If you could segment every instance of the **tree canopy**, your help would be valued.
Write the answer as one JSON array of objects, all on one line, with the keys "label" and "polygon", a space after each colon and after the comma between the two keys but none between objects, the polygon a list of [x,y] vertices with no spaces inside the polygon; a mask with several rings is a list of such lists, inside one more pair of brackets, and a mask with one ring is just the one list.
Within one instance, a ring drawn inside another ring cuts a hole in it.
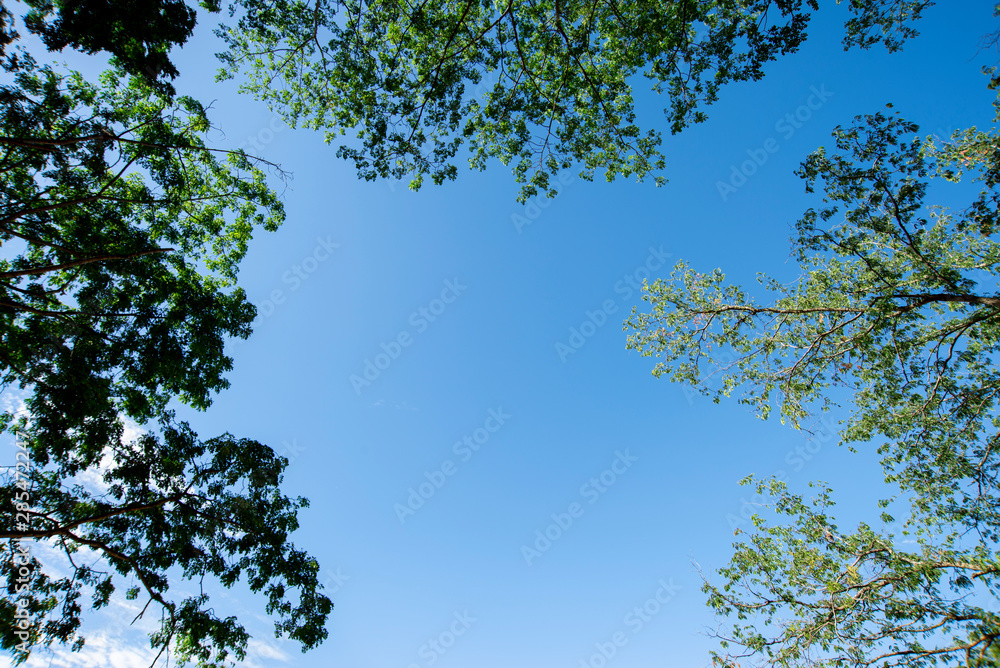
[{"label": "tree canopy", "polygon": [[[607,178],[653,175],[665,166],[660,130],[640,127],[633,89],[644,78],[655,92],[668,94],[667,121],[673,133],[706,118],[705,110],[727,82],[760,80],[766,63],[796,50],[804,40],[811,15],[819,8],[818,0],[686,0],[657,3],[584,2],[579,0],[431,2],[360,2],[356,0],[237,0],[241,15],[233,26],[218,33],[226,40],[223,76],[243,75],[241,89],[267,102],[292,124],[324,131],[328,142],[339,142],[338,155],[354,162],[360,178],[409,178],[414,189],[428,176],[435,184],[457,177],[459,149],[467,145],[470,167],[483,170],[493,157],[512,166],[522,201],[540,191],[555,195],[554,174],[575,167],[588,180],[602,170]],[[843,45],[867,48],[880,42],[893,51],[916,32],[911,25],[932,2],[921,0],[853,0]],[[340,139],[354,132],[358,141]]]},{"label": "tree canopy", "polygon": [[[151,637],[153,648],[210,667],[243,657],[250,636],[234,617],[218,616],[205,594],[174,600],[168,578],[239,580],[264,593],[277,630],[309,649],[322,642],[331,605],[317,581],[318,563],[288,541],[306,500],[287,496],[279,489],[286,461],[260,442],[227,434],[203,440],[170,409],[175,400],[203,410],[226,384],[225,337],[247,337],[255,312],[235,282],[253,230],[275,230],[284,212],[257,158],[210,148],[203,139],[210,124],[203,104],[174,92],[170,46],[184,43],[195,25],[195,9],[184,2],[31,2],[24,24],[50,48],[111,53],[114,67],[97,82],[35,62],[8,28],[0,38],[6,83],[0,86],[0,184],[4,198],[0,222],[0,372],[4,386],[25,391],[24,408],[0,415],[0,427],[24,446],[32,465],[0,476],[0,511],[18,520],[0,533],[5,595],[0,601],[0,644],[23,662],[33,643],[82,645],[82,597],[100,609],[118,592],[160,608],[160,627]],[[684,263],[648,288],[649,311],[631,317],[629,347],[660,359],[654,371],[721,397],[735,393],[764,418],[774,409],[794,427],[831,406],[831,390],[850,391],[855,409],[841,436],[846,444],[877,442],[892,493],[880,503],[881,524],[844,531],[834,522],[832,489],[822,485],[811,503],[776,480],[755,482],[785,521],[755,517],[756,530],[740,543],[719,584],[705,583],[710,605],[733,620],[714,659],[724,666],[758,654],[774,665],[929,666],[940,660],[987,666],[1000,651],[1000,621],[988,602],[997,594],[999,375],[994,364],[1000,338],[1000,297],[996,284],[1000,135],[971,128],[939,143],[916,139],[917,127],[888,111],[836,130],[836,149],[811,154],[800,170],[809,190],[822,187],[826,199],[798,222],[795,249],[802,277],[790,286],[763,275],[752,292],[726,282],[723,272],[699,273]],[[225,40],[222,77],[243,77],[242,89],[280,110],[291,124],[321,130],[363,178],[412,178],[411,187],[457,178],[459,153],[477,170],[495,158],[512,165],[522,201],[542,191],[553,197],[559,172],[663,178],[662,133],[639,122],[634,91],[638,81],[667,96],[667,125],[673,133],[702,120],[726,83],[759,80],[769,62],[800,48],[819,0],[681,0],[667,3],[483,2],[366,3],[355,0],[236,0]],[[853,0],[843,46],[900,48],[930,0]],[[928,184],[971,180],[983,187],[964,210],[925,210]],[[60,551],[72,568],[58,575],[19,542],[34,540]],[[725,379],[717,392],[697,383],[708,369]],[[902,521],[888,514],[899,500],[910,503]],[[138,437],[125,432],[127,418],[145,428]]]},{"label": "tree canopy", "polygon": [[[125,72],[141,77],[164,92],[174,93],[172,85],[164,79],[174,79],[179,73],[168,57],[172,46],[184,44],[192,33],[196,22],[196,11],[182,0],[158,0],[139,2],[127,0],[76,0],[72,2],[54,2],[50,0],[25,0],[30,9],[24,18],[26,29],[39,36],[49,50],[60,51],[68,46],[89,54],[108,51]],[[213,11],[219,11],[218,3],[209,0],[200,6]]]},{"label": "tree canopy", "polygon": [[[235,281],[253,229],[275,230],[285,216],[280,198],[268,185],[263,160],[207,147],[208,116],[202,104],[118,69],[105,73],[98,84],[39,63],[21,48],[7,49],[0,64],[9,80],[0,87],[0,242],[7,251],[0,263],[0,373],[4,388],[22,391],[24,404],[0,415],[0,427],[23,447],[31,466],[9,467],[0,479],[0,511],[12,521],[1,530],[0,571],[7,581],[0,603],[0,644],[23,662],[35,644],[70,643],[75,650],[83,645],[81,596],[89,592],[93,609],[104,607],[122,588],[127,599],[142,597],[160,611],[161,626],[151,637],[152,647],[206,667],[244,656],[249,636],[235,617],[218,616],[205,594],[174,600],[167,574],[195,580],[212,577],[228,587],[238,580],[265,594],[278,631],[311,649],[326,637],[325,623],[332,606],[317,579],[318,563],[288,541],[306,499],[285,496],[278,487],[287,462],[262,443],[228,434],[201,440],[169,407],[176,400],[196,409],[207,409],[233,363],[223,348],[227,337],[247,338],[256,312]],[[70,563],[68,576],[28,544],[41,540]],[[144,428],[138,437],[124,430],[128,418]],[[17,44],[6,13],[6,44]]]},{"label": "tree canopy", "polygon": [[[648,312],[635,311],[627,324],[630,348],[659,359],[653,372],[692,385],[717,399],[735,394],[763,418],[773,410],[794,427],[831,406],[833,390],[848,391],[853,409],[840,434],[844,444],[877,443],[889,488],[876,513],[885,529],[862,524],[850,533],[834,524],[832,490],[823,484],[812,503],[789,491],[780,480],[756,481],[758,491],[772,496],[781,523],[755,516],[756,526],[721,573],[723,584],[705,583],[711,607],[734,621],[716,661],[728,666],[751,654],[779,666],[931,666],[940,661],[974,665],[995,653],[1000,632],[994,608],[1000,562],[994,546],[1000,534],[998,426],[1000,326],[998,196],[1000,177],[1000,133],[969,128],[943,141],[919,139],[917,126],[886,110],[835,130],[836,148],[812,153],[799,170],[810,192],[821,185],[824,205],[808,210],[796,226],[795,250],[800,278],[789,285],[761,274],[753,291],[728,283],[721,270],[701,274],[681,261],[670,276],[647,286]],[[927,206],[926,196],[931,182],[943,197],[962,178],[980,184],[978,194],[961,210]],[[900,522],[887,512],[895,500],[911,506]],[[717,390],[698,382],[712,372],[723,378]]]}]

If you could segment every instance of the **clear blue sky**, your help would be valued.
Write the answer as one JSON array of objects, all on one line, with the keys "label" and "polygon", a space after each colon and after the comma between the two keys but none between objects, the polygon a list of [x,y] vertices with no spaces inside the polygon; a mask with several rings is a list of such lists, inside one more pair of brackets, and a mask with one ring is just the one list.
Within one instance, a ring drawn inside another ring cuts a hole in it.
[{"label": "clear blue sky", "polygon": [[[760,422],[734,401],[717,405],[649,375],[654,361],[626,351],[621,322],[640,298],[629,282],[662,275],[681,257],[702,271],[720,267],[735,281],[749,282],[758,270],[793,278],[788,239],[795,220],[818,201],[791,172],[809,152],[830,142],[831,128],[891,102],[926,135],[992,121],[992,98],[979,67],[997,54],[977,51],[982,36],[995,28],[990,2],[939,2],[919,25],[921,35],[897,54],[841,50],[845,7],[823,7],[801,52],[768,65],[764,81],[726,87],[705,123],[665,140],[668,184],[572,180],[556,200],[532,210],[518,204],[510,170],[496,163],[485,173],[461,171],[458,181],[409,193],[403,184],[361,182],[315,132],[288,129],[262,105],[214,81],[215,17],[202,15],[195,39],[177,55],[178,90],[212,104],[218,146],[232,148],[255,137],[262,155],[295,174],[284,197],[289,219],[276,234],[259,233],[242,268],[242,284],[261,311],[253,338],[233,346],[232,385],[206,413],[187,416],[203,437],[226,431],[260,440],[292,455],[284,489],[311,499],[294,542],[317,556],[334,594],[329,640],[305,656],[292,644],[273,641],[260,599],[236,589],[215,603],[218,613],[237,614],[259,637],[248,665],[363,668],[420,667],[639,668],[707,665],[714,619],[705,606],[696,563],[709,575],[729,559],[734,521],[749,493],[736,482],[745,475],[784,472],[795,490],[818,478],[832,482],[848,524],[872,509],[880,476],[870,452],[853,455],[828,440],[802,456],[807,438],[775,421]],[[139,665],[128,634],[105,630],[91,652],[108,652],[119,666]],[[723,198],[717,184],[767,144],[773,152],[746,182]],[[663,126],[663,100],[649,99],[645,123]],[[571,354],[558,350],[581,326],[590,336]],[[412,513],[400,511],[422,484],[429,497]],[[624,643],[604,665],[594,654],[616,638]],[[536,554],[525,553],[547,529],[556,539]],[[72,661],[104,665],[94,653]]]}]

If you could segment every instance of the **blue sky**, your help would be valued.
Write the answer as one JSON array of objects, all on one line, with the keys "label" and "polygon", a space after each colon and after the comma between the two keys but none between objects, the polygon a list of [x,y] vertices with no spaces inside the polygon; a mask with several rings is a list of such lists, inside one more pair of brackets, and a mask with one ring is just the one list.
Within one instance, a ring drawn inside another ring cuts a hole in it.
[{"label": "blue sky", "polygon": [[[262,600],[238,588],[221,594],[215,610],[238,615],[258,637],[248,665],[357,668],[494,666],[639,668],[708,665],[709,630],[719,625],[705,606],[697,564],[709,575],[729,559],[734,525],[751,494],[737,483],[745,475],[783,473],[795,490],[818,478],[832,483],[847,526],[872,512],[881,476],[871,452],[848,453],[821,428],[815,441],[774,421],[761,422],[734,401],[716,404],[650,374],[654,361],[626,351],[622,321],[641,297],[630,283],[667,274],[682,257],[698,270],[721,268],[736,282],[748,283],[759,270],[794,279],[788,241],[795,220],[819,201],[792,172],[810,151],[831,143],[832,128],[891,103],[926,135],[993,121],[992,95],[979,68],[997,55],[977,48],[995,24],[989,3],[960,1],[934,6],[919,24],[921,35],[896,54],[841,49],[845,7],[823,7],[801,52],[768,65],[764,81],[727,86],[705,122],[665,141],[668,184],[569,180],[558,198],[519,206],[510,170],[495,162],[485,173],[460,171],[458,181],[412,193],[401,183],[361,182],[316,132],[290,129],[260,103],[236,94],[234,82],[214,83],[215,17],[202,15],[194,40],[177,54],[178,90],[212,104],[218,147],[259,144],[261,155],[295,174],[283,196],[289,219],[277,233],[256,235],[240,281],[261,311],[253,338],[233,345],[232,385],[206,413],[184,414],[203,437],[227,431],[267,443],[290,456],[285,492],[311,498],[294,541],[318,557],[335,603],[326,644],[307,654],[272,638]],[[133,637],[111,629],[113,615],[90,621],[100,640],[80,662],[97,664],[116,647],[116,666],[139,665]],[[647,126],[666,127],[661,111],[666,99],[641,98]],[[742,183],[730,181],[733,171],[755,155],[762,164]],[[427,497],[411,514],[399,511],[422,485]],[[571,347],[575,328],[584,345]]]}]

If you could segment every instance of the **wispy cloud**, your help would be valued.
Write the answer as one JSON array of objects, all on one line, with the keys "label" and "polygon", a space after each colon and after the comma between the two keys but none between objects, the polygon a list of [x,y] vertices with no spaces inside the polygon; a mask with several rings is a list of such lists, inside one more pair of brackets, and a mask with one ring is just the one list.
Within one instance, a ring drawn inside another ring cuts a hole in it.
[{"label": "wispy cloud", "polygon": [[[152,620],[141,620],[134,625],[129,625],[141,607],[127,601],[112,602],[108,609],[100,614],[103,623],[100,628],[85,631],[86,643],[80,652],[72,652],[64,646],[35,649],[23,668],[149,668],[158,652],[150,649],[147,635],[157,624]],[[251,638],[248,644],[246,659],[235,664],[235,668],[270,668],[290,662],[290,656],[276,642]],[[3,655],[0,659],[0,668],[14,668],[10,658]],[[168,666],[174,663],[172,658],[168,661],[165,652],[159,659],[156,666]]]}]

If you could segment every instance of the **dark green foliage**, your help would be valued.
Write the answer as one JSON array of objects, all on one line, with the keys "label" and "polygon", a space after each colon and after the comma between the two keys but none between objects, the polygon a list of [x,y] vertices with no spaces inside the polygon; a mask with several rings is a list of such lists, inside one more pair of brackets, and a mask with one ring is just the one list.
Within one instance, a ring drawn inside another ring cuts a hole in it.
[{"label": "dark green foliage", "polygon": [[[176,399],[200,410],[210,406],[212,394],[226,387],[231,360],[223,351],[226,337],[247,337],[256,311],[234,283],[254,227],[273,231],[285,217],[281,203],[267,184],[258,159],[208,148],[201,139],[210,126],[203,107],[192,99],[164,93],[143,79],[109,71],[96,86],[75,73],[62,74],[17,51],[7,52],[2,65],[8,77],[0,88],[0,240],[5,252],[0,263],[0,381],[6,389],[24,392],[24,407],[0,415],[1,431],[15,435],[32,460],[22,479],[11,466],[0,479],[0,516],[7,518],[0,533],[0,571],[6,580],[0,604],[0,644],[22,662],[33,645],[59,643],[82,647],[81,622],[84,607],[102,608],[116,595],[145,599],[162,621],[152,646],[203,666],[221,665],[244,655],[249,636],[234,617],[219,617],[205,596],[173,600],[167,578],[168,570],[198,581],[208,576],[229,587],[238,579],[264,594],[277,631],[311,649],[326,637],[325,623],[332,606],[317,581],[318,563],[288,541],[306,499],[285,497],[278,487],[287,462],[258,442],[225,435],[202,441],[166,408]],[[34,554],[41,541],[63,553],[73,564],[69,576],[56,575],[33,557],[27,560],[31,580],[19,591],[14,559],[20,544]],[[14,601],[27,596],[31,635],[23,645],[16,631]],[[125,419],[137,421],[147,432],[138,437],[126,436]]]},{"label": "dark green foliage", "polygon": [[[167,569],[182,569],[183,577],[197,581],[209,575],[227,587],[242,578],[252,590],[266,593],[268,613],[276,618],[276,630],[301,643],[304,650],[317,646],[327,635],[323,625],[333,605],[320,591],[317,562],[289,543],[289,534],[297,528],[296,512],[308,502],[283,496],[278,487],[287,459],[276,457],[268,446],[227,434],[202,443],[186,425],[163,422],[161,436],[145,435],[132,442],[114,439],[103,448],[102,489],[94,491],[80,485],[67,485],[64,477],[50,468],[34,467],[30,474],[31,530],[0,530],[3,539],[46,539],[68,557],[74,571],[67,577],[50,577],[41,563],[31,560],[31,644],[75,641],[81,646],[82,589],[93,588],[90,608],[105,607],[121,582],[131,582],[135,588],[126,598],[145,598],[161,619],[160,629],[150,638],[162,654],[172,644],[176,658],[203,666],[224,665],[227,659],[243,658],[249,636],[234,617],[218,617],[205,594],[174,602],[169,595]],[[21,642],[14,634],[13,606],[7,599],[0,601],[0,646],[10,650]],[[0,548],[0,572],[5,578],[9,595],[15,587],[13,550],[9,541]],[[0,485],[0,514],[13,517],[16,486],[8,475]],[[288,598],[297,591],[297,602]]]},{"label": "dark green foliage", "polygon": [[[185,42],[192,33],[196,20],[196,11],[181,0],[25,0],[31,10],[25,15],[25,24],[32,33],[38,34],[50,50],[59,51],[68,46],[89,54],[109,52],[126,73],[138,76],[166,91],[173,92],[172,87],[163,78],[174,79],[178,73],[168,56],[170,49]],[[218,11],[218,6],[205,4],[206,8]]]},{"label": "dark green foliage", "polygon": [[49,455],[67,458],[68,471],[94,463],[92,457],[111,434],[119,412],[142,422],[161,415],[172,396],[201,409],[208,405],[210,393],[227,387],[223,375],[232,365],[222,349],[226,336],[247,337],[255,313],[240,289],[229,289],[255,225],[274,230],[284,215],[280,203],[265,183],[265,176],[241,154],[231,154],[221,163],[199,138],[208,127],[203,108],[187,97],[170,104],[138,80],[106,75],[101,88],[89,85],[77,75],[63,76],[21,60],[14,85],[0,87],[0,168],[4,205],[0,222],[0,242],[23,242],[24,251],[0,263],[0,340],[4,382],[35,386],[28,404],[37,438],[45,441],[36,461],[45,465]]}]

